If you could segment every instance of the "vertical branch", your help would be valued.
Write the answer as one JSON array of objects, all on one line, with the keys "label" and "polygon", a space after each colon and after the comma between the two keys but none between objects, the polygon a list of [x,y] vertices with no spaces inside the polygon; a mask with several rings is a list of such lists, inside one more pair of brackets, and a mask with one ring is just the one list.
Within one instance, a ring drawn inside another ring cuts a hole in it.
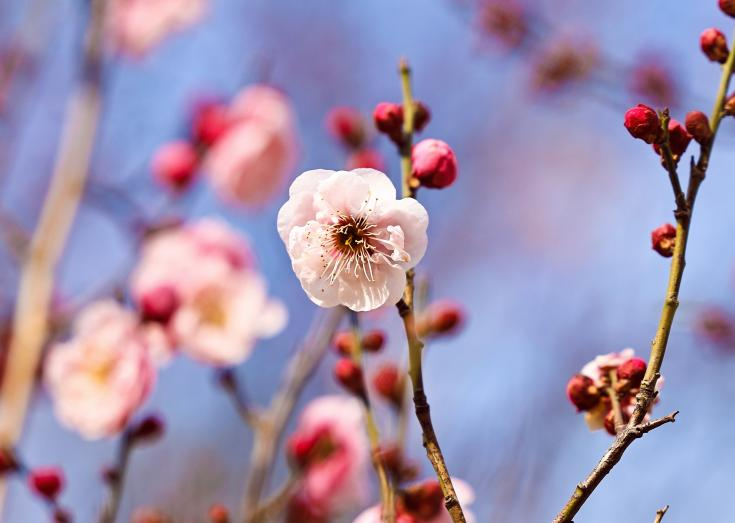
[{"label": "vertical branch", "polygon": [[[406,286],[403,299],[396,305],[404,324],[409,350],[409,375],[411,379],[415,412],[422,430],[423,442],[428,457],[434,469],[444,495],[445,505],[454,523],[465,523],[465,518],[453,485],[431,420],[429,403],[424,390],[422,368],[422,356],[423,344],[417,335],[413,308],[414,288],[414,272],[412,268],[406,274]],[[404,117],[403,140],[400,148],[402,176],[403,197],[415,198],[417,187],[412,176],[411,150],[414,125],[414,113],[415,105],[411,90],[410,69],[406,60],[401,60],[399,67],[403,96],[403,109]]]},{"label": "vertical branch", "polygon": [[[104,12],[104,0],[92,0],[80,82],[69,103],[65,124],[54,170],[38,223],[31,237],[30,246],[22,265],[17,300],[13,320],[13,333],[8,350],[8,358],[0,392],[0,445],[14,447],[19,440],[33,387],[35,375],[47,333],[50,303],[54,286],[54,273],[66,243],[85,185],[99,117],[101,101],[100,89],[101,73],[102,31]],[[0,512],[4,501],[5,481],[0,478]]]},{"label": "vertical branch", "polygon": [[107,500],[99,518],[99,523],[114,523],[118,512],[122,497],[125,479],[127,474],[129,459],[133,446],[133,441],[128,429],[122,435],[115,464],[107,478],[110,486]]}]

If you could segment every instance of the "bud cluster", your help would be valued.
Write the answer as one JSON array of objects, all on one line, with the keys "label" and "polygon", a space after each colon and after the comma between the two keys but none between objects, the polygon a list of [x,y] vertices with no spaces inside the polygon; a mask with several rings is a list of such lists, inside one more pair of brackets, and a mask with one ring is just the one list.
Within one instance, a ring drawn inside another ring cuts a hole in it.
[{"label": "bud cluster", "polygon": [[370,145],[371,138],[365,119],[358,109],[346,106],[339,106],[332,109],[328,114],[326,120],[326,128],[329,133],[348,153],[346,164],[348,170],[360,168],[371,168],[383,171],[385,167],[385,162],[380,152]]}]

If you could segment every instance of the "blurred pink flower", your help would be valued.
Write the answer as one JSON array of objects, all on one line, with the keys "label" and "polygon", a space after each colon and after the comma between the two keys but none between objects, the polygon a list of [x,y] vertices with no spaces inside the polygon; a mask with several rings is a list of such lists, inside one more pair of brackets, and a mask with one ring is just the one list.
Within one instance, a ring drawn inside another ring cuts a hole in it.
[{"label": "blurred pink flower", "polygon": [[365,501],[368,485],[369,445],[364,426],[362,404],[355,398],[335,395],[319,397],[305,407],[295,432],[289,440],[289,451],[303,473],[296,496],[298,506],[308,507],[311,512],[334,515]]},{"label": "blurred pink flower", "polygon": [[384,304],[395,304],[400,300],[405,284],[405,271],[415,266],[422,259],[427,247],[428,214],[421,204],[410,198],[396,200],[396,190],[388,177],[381,172],[371,169],[358,169],[351,171],[312,170],[303,173],[291,184],[290,197],[278,214],[278,230],[291,258],[293,268],[309,298],[321,307],[330,307],[342,304],[356,311],[374,310]]},{"label": "blurred pink flower", "polygon": [[194,24],[202,18],[206,10],[207,0],[111,0],[108,9],[108,29],[116,46],[123,52],[139,58],[149,52],[171,34],[182,30]]},{"label": "blurred pink flower", "polygon": [[44,377],[54,403],[55,412],[62,424],[77,431],[88,440],[113,435],[122,430],[133,413],[146,399],[155,381],[156,371],[145,345],[137,332],[137,321],[134,315],[124,309],[116,302],[109,300],[92,303],[82,311],[74,326],[72,339],[53,345],[45,362]]},{"label": "blurred pink flower", "polygon": [[229,203],[256,206],[264,204],[280,190],[294,166],[297,154],[297,145],[293,113],[286,97],[274,88],[258,85],[243,90],[233,101],[230,108],[232,123],[219,139],[212,145],[205,158],[205,169],[215,189],[222,199]]},{"label": "blurred pink flower", "polygon": [[[399,500],[397,514],[397,523],[452,523],[452,519],[449,513],[444,508],[444,499],[438,484],[435,480],[429,480],[407,490],[409,497],[414,490],[420,499],[418,505],[408,504],[403,500]],[[474,523],[476,519],[473,513],[468,509],[476,499],[473,488],[462,480],[452,477],[452,482],[466,519],[467,523]],[[380,504],[364,510],[352,523],[382,523],[381,510]],[[432,492],[436,492],[436,496],[426,496],[419,490],[425,490],[424,487],[431,487]]]}]

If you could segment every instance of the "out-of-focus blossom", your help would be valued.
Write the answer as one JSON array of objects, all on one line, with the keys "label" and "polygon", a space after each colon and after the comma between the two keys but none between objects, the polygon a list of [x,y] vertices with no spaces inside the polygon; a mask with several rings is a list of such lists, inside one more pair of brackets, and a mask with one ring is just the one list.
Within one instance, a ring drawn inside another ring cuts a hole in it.
[{"label": "out-of-focus blossom", "polygon": [[426,310],[417,315],[417,330],[420,336],[425,338],[442,336],[455,334],[460,331],[465,321],[466,315],[464,307],[459,303],[453,300],[447,299],[435,300],[427,306]]},{"label": "out-of-focus blossom", "polygon": [[726,349],[731,349],[735,347],[735,317],[727,311],[721,308],[712,306],[705,309],[698,313],[694,326],[695,334],[701,338],[719,348]]},{"label": "out-of-focus blossom", "polygon": [[625,112],[624,125],[630,134],[635,138],[640,139],[650,144],[661,141],[663,135],[663,131],[659,117],[655,110],[643,104],[639,104]]},{"label": "out-of-focus blossom", "polygon": [[698,111],[691,111],[686,115],[685,124],[686,129],[698,143],[703,144],[707,143],[712,137],[713,133],[709,124],[709,120],[705,113]]},{"label": "out-of-focus blossom", "polygon": [[359,397],[366,397],[366,392],[362,369],[352,358],[344,357],[338,360],[334,367],[334,375],[336,380],[347,391]]},{"label": "out-of-focus blossom", "polygon": [[339,142],[349,148],[360,149],[364,144],[366,136],[365,124],[361,113],[357,110],[351,107],[340,106],[334,108],[328,113],[326,123],[329,133]]},{"label": "out-of-focus blossom", "polygon": [[[671,119],[668,124],[669,138],[669,143],[674,160],[678,161],[685,152],[693,138],[682,124],[675,119]],[[661,154],[661,149],[660,144],[654,143],[653,147],[657,154]]]},{"label": "out-of-focus blossom", "polygon": [[52,398],[57,417],[66,426],[77,431],[86,438],[91,439],[114,435],[125,426],[130,417],[148,396],[156,377],[156,371],[151,358],[137,331],[137,319],[113,300],[93,303],[83,310],[77,320],[71,340],[53,345],[46,360],[44,376]]},{"label": "out-of-focus blossom", "polygon": [[171,34],[185,29],[200,20],[204,15],[207,5],[207,0],[110,0],[108,8],[108,29],[112,39],[117,48],[123,52],[137,57],[141,57],[149,52]]},{"label": "out-of-focus blossom", "polygon": [[630,81],[629,86],[633,96],[637,99],[641,99],[657,107],[676,107],[679,102],[679,88],[670,67],[662,57],[657,55],[645,55],[638,59],[629,74]]},{"label": "out-of-focus blossom", "polygon": [[651,236],[652,249],[664,257],[672,257],[674,252],[676,241],[676,229],[671,223],[666,223],[653,230]]},{"label": "out-of-focus blossom", "polygon": [[412,175],[423,187],[439,189],[445,188],[453,184],[457,177],[458,168],[456,158],[452,149],[446,142],[435,139],[424,139],[413,147],[411,156],[412,164]]},{"label": "out-of-focus blossom", "polygon": [[[452,519],[444,506],[444,498],[439,483],[435,480],[428,480],[404,490],[397,495],[397,523],[451,523]],[[456,478],[451,479],[466,519],[468,523],[472,523],[477,520],[469,508],[476,498],[473,489],[465,482]],[[381,506],[377,505],[363,511],[352,523],[379,523],[383,522]]]},{"label": "out-of-focus blossom", "polygon": [[171,519],[167,517],[164,513],[157,509],[148,507],[142,507],[135,510],[131,518],[131,523],[171,523]]},{"label": "out-of-focus blossom", "polygon": [[267,203],[283,185],[295,165],[297,145],[293,112],[285,96],[277,90],[268,86],[256,85],[247,88],[240,93],[231,104],[230,113],[233,122],[225,133],[212,145],[205,158],[204,166],[215,189],[222,199],[233,204],[256,206]]},{"label": "out-of-focus blossom", "polygon": [[210,507],[208,512],[208,516],[210,523],[230,523],[230,515],[228,509],[224,505],[220,504],[215,504]]},{"label": "out-of-focus blossom", "polygon": [[709,60],[721,63],[725,63],[729,54],[726,36],[719,30],[715,28],[708,28],[700,35],[700,44],[702,51]]},{"label": "out-of-focus blossom", "polygon": [[485,34],[489,35],[508,49],[514,49],[520,46],[529,35],[529,23],[527,15],[520,5],[514,0],[493,0],[482,4],[479,11],[478,17],[480,30]]},{"label": "out-of-focus blossom", "polygon": [[[292,513],[300,510],[304,514],[319,514],[332,517],[363,502],[367,494],[369,459],[369,446],[363,423],[363,409],[360,401],[354,398],[341,396],[325,396],[316,399],[307,405],[302,414],[295,432],[289,439],[288,447],[290,458],[295,465],[301,469],[301,477],[291,508]],[[303,517],[292,521],[309,521]]]},{"label": "out-of-focus blossom", "polygon": [[342,304],[356,311],[373,310],[385,304],[395,304],[400,300],[405,284],[405,271],[415,266],[424,255],[427,245],[428,214],[421,204],[411,198],[396,200],[396,189],[386,175],[373,169],[359,169],[351,171],[314,170],[302,173],[290,187],[290,198],[282,207],[278,216],[278,230],[291,258],[293,268],[309,298],[321,307],[330,307]]},{"label": "out-of-focus blossom", "polygon": [[232,123],[232,117],[226,104],[213,100],[201,100],[194,104],[191,126],[191,132],[192,138],[195,143],[206,147],[210,146],[223,136]]},{"label": "out-of-focus blossom", "polygon": [[599,61],[597,48],[589,41],[573,42],[567,40],[554,42],[535,57],[531,84],[536,91],[554,94],[571,85],[586,80]]},{"label": "out-of-focus blossom", "polygon": [[397,409],[401,409],[403,405],[404,391],[404,376],[396,365],[392,363],[386,363],[380,367],[373,376],[373,387],[379,395]]},{"label": "out-of-focus blossom", "polygon": [[191,183],[196,175],[199,164],[199,155],[193,146],[187,142],[183,141],[178,141],[163,145],[155,154],[152,163],[152,169],[154,177],[159,183],[165,187],[174,191],[180,191],[188,187]]},{"label": "out-of-focus blossom", "polygon": [[595,384],[594,380],[588,376],[581,374],[577,374],[570,379],[567,385],[567,395],[571,403],[576,407],[578,411],[586,411],[595,407],[599,401],[601,392]]},{"label": "out-of-focus blossom", "polygon": [[385,170],[385,161],[381,153],[375,149],[367,148],[351,152],[347,159],[346,166],[347,170],[352,170],[360,168],[368,168],[377,170],[381,172]]}]

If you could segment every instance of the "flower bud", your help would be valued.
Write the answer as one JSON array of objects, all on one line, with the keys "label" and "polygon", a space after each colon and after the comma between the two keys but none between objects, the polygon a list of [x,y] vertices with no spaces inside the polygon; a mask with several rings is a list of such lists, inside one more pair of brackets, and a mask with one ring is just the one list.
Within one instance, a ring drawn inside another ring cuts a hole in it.
[{"label": "flower bud", "polygon": [[168,322],[175,312],[179,305],[179,300],[178,295],[173,287],[168,285],[161,285],[146,292],[138,298],[139,303],[140,315],[142,320],[164,324]]},{"label": "flower bud", "polygon": [[708,142],[712,137],[712,133],[707,116],[702,111],[692,111],[686,114],[685,125],[686,129],[698,143],[703,144]]},{"label": "flower bud", "polygon": [[352,152],[347,158],[346,167],[349,170],[360,168],[370,168],[378,170],[382,172],[385,171],[385,162],[380,152],[374,149],[366,148]]},{"label": "flower bud", "polygon": [[152,163],[152,169],[154,177],[158,182],[167,188],[174,191],[179,191],[188,187],[196,174],[199,163],[199,158],[195,149],[190,143],[182,141],[167,143],[159,148],[154,157]]},{"label": "flower bud", "polygon": [[721,347],[730,348],[735,346],[735,321],[730,313],[723,309],[715,307],[709,307],[699,313],[695,325],[695,331],[698,336],[713,344]]},{"label": "flower bud", "polygon": [[373,386],[376,392],[384,399],[389,402],[397,409],[402,408],[404,391],[404,380],[402,374],[396,365],[390,363],[382,366],[373,376]]},{"label": "flower bud", "polygon": [[38,468],[30,471],[28,478],[30,488],[38,495],[45,498],[50,501],[54,501],[64,487],[64,479],[63,472],[58,468],[52,466],[47,468]]},{"label": "flower bud", "polygon": [[708,28],[700,35],[700,45],[703,52],[708,59],[715,62],[725,63],[729,54],[727,42],[725,35],[720,30],[713,28]]},{"label": "flower bud", "polygon": [[329,113],[327,117],[327,128],[332,136],[345,146],[356,149],[360,148],[364,143],[366,134],[362,115],[356,109],[349,107],[335,107]]},{"label": "flower bud", "polygon": [[55,507],[52,514],[54,523],[72,523],[72,517],[70,513],[66,510],[60,507]]},{"label": "flower bud", "polygon": [[161,417],[154,414],[147,416],[131,429],[130,435],[131,439],[137,442],[148,442],[153,441],[161,437],[165,430],[165,424]]},{"label": "flower bud", "polygon": [[402,504],[406,511],[420,520],[431,520],[441,513],[443,506],[444,496],[442,492],[440,484],[435,480],[427,480],[417,485],[407,488],[404,492],[402,498]]},{"label": "flower bud", "polygon": [[357,396],[361,397],[365,395],[365,390],[362,370],[360,366],[351,359],[346,357],[337,361],[334,368],[334,375],[337,381],[348,391]]},{"label": "flower bud", "polygon": [[389,136],[394,142],[398,143],[402,141],[403,113],[403,107],[399,104],[387,102],[381,102],[375,108],[373,114],[374,123],[378,131]]},{"label": "flower bud", "polygon": [[640,139],[648,143],[656,143],[661,141],[663,133],[660,120],[655,110],[643,104],[639,104],[625,112],[624,124],[629,133],[635,138]]},{"label": "flower bud", "polygon": [[192,121],[192,137],[195,142],[206,146],[210,146],[216,142],[229,129],[231,122],[230,114],[226,105],[215,101],[205,101],[199,103],[194,109],[194,113]]},{"label": "flower bud", "polygon": [[667,223],[653,230],[651,234],[652,248],[662,256],[667,258],[673,256],[675,246],[676,232],[676,228],[671,224]]},{"label": "flower bud", "polygon": [[[668,125],[669,135],[669,143],[672,154],[675,160],[677,160],[683,155],[692,139],[692,136],[681,123],[671,118]],[[654,149],[657,154],[661,154],[660,144],[654,144]]]},{"label": "flower bud", "polygon": [[170,523],[170,519],[166,517],[163,513],[156,509],[144,507],[136,509],[132,516],[131,523]]},{"label": "flower bud", "polygon": [[19,469],[19,465],[15,456],[13,452],[8,448],[0,448],[0,476],[9,473],[17,471]]},{"label": "flower bud", "polygon": [[423,102],[418,101],[415,102],[414,117],[414,124],[413,128],[414,132],[421,132],[428,124],[431,118],[431,113],[429,109]]},{"label": "flower bud", "polygon": [[415,145],[412,150],[412,176],[419,181],[423,187],[441,189],[453,184],[457,176],[457,163],[455,155],[450,146],[441,140],[431,139],[426,139]]},{"label": "flower bud", "polygon": [[731,93],[726,99],[723,108],[723,112],[724,116],[735,116],[735,93]]},{"label": "flower bud", "polygon": [[615,413],[611,410],[605,415],[604,422],[604,428],[610,435],[615,436],[617,433],[615,425]]},{"label": "flower bud", "polygon": [[385,343],[385,334],[382,330],[374,329],[364,334],[362,338],[362,348],[365,352],[376,353],[380,351],[383,347]]},{"label": "flower bud", "polygon": [[631,386],[636,388],[639,387],[645,375],[647,364],[642,358],[633,357],[620,365],[617,369],[617,378],[620,380],[627,380]]},{"label": "flower bud", "polygon": [[719,6],[722,11],[726,14],[732,17],[735,17],[735,0],[719,0]]},{"label": "flower bud", "polygon": [[230,521],[229,512],[225,506],[221,504],[214,504],[209,508],[208,515],[209,521],[212,523],[229,523]]},{"label": "flower bud", "polygon": [[586,411],[595,407],[600,400],[601,392],[595,385],[593,380],[588,376],[581,374],[577,374],[570,379],[566,387],[568,399],[579,411]]},{"label": "flower bud", "polygon": [[420,322],[419,329],[422,336],[434,336],[455,334],[459,331],[465,320],[465,314],[463,308],[457,303],[451,300],[437,300],[429,305]]},{"label": "flower bud", "polygon": [[353,354],[356,349],[356,342],[352,331],[341,331],[336,333],[332,341],[332,343],[338,353],[344,356],[349,356]]},{"label": "flower bud", "polygon": [[419,471],[417,466],[413,463],[407,460],[399,445],[386,445],[379,448],[376,452],[376,457],[383,465],[389,475],[394,479],[396,483],[400,483],[413,480],[417,477]]}]

